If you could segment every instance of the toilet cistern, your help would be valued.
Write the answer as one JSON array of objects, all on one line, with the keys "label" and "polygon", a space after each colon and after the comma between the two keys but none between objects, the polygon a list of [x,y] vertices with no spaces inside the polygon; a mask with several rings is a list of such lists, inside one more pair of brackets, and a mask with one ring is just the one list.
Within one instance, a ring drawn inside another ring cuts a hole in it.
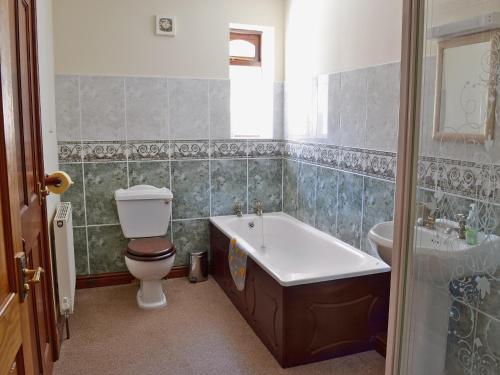
[{"label": "toilet cistern", "polygon": [[137,302],[140,308],[147,309],[154,309],[164,307],[168,304],[162,288],[162,280],[170,271],[174,263],[176,249],[173,244],[164,237],[167,232],[170,220],[173,195],[168,188],[158,188],[148,185],[137,185],[129,188],[115,191],[115,196],[121,228],[125,237],[130,239],[125,254],[125,262],[128,269],[133,276],[140,280],[140,288],[137,294]]}]

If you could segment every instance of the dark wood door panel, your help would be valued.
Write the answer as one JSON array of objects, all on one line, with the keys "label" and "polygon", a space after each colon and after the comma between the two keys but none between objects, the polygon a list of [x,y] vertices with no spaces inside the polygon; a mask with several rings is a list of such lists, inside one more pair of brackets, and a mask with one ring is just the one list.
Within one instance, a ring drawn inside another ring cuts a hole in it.
[{"label": "dark wood door panel", "polygon": [[39,283],[32,283],[29,297],[30,311],[30,322],[33,347],[37,349],[33,359],[38,365],[38,372],[50,373],[52,367],[53,337],[56,337],[51,271],[50,251],[48,241],[45,199],[41,191],[44,184],[43,156],[39,107],[38,68],[36,38],[36,0],[10,0],[15,11],[14,30],[15,60],[13,64],[15,109],[14,114],[16,147],[17,175],[21,232],[25,254],[30,268],[34,270],[41,267],[45,270]]}]

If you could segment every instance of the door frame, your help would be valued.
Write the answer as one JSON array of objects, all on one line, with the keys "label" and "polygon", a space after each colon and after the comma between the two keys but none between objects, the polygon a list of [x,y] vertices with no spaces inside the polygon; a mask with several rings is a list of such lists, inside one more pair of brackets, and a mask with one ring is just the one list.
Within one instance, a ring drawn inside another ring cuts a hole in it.
[{"label": "door frame", "polygon": [[[4,224],[9,231],[6,235],[8,248],[12,249],[12,259],[8,259],[8,266],[16,269],[14,254],[24,251],[21,236],[21,221],[19,209],[16,150],[17,145],[16,138],[14,115],[14,95],[13,86],[18,84],[17,76],[15,76],[12,67],[16,58],[16,49],[19,45],[14,19],[18,0],[1,0],[5,9],[5,23],[0,34],[0,45],[2,49],[2,56],[0,56],[0,73],[2,81],[8,82],[3,86],[9,89],[2,92],[3,98],[1,103],[3,112],[2,130],[0,129],[1,144],[0,151],[5,152],[5,160],[0,160],[0,175],[4,180],[5,191],[0,198],[3,209]],[[61,340],[58,332],[54,288],[53,267],[49,233],[46,199],[42,199],[41,209],[42,231],[42,255],[45,265],[44,276],[47,287],[46,294],[48,309],[48,320],[49,330],[48,335],[52,351],[51,362],[56,361],[59,357]],[[31,15],[33,22],[29,37],[33,47],[33,81],[34,93],[33,97],[34,121],[36,128],[36,140],[38,151],[36,156],[39,167],[38,174],[42,188],[45,187],[44,175],[43,150],[40,99],[36,8],[38,0],[32,0]],[[23,336],[23,347],[30,346],[28,338],[30,333],[28,304],[21,301],[21,317]],[[26,354],[24,360],[28,372],[30,367]],[[17,280],[13,280],[14,285],[18,285]],[[31,348],[28,350],[39,350],[39,348]],[[16,279],[22,276],[17,274]]]},{"label": "door frame", "polygon": [[407,354],[404,350],[404,345],[409,336],[409,315],[412,287],[412,261],[411,250],[414,239],[415,212],[416,202],[417,169],[419,145],[420,103],[423,50],[423,40],[425,0],[403,0],[402,47],[401,68],[400,103],[397,161],[396,192],[395,199],[394,229],[388,335],[385,375],[403,374],[401,366],[406,362]]},{"label": "door frame", "polygon": [[[49,311],[50,317],[49,324],[50,330],[49,335],[52,342],[52,362],[59,360],[61,341],[61,337],[58,331],[56,309],[54,276],[53,269],[53,263],[50,239],[46,196],[42,195],[43,245],[44,250],[43,253],[45,268],[44,273],[47,283],[50,287],[47,291],[47,297],[50,301],[49,306]],[[33,24],[31,37],[34,52],[33,59],[33,65],[35,66],[33,78],[36,95],[34,97],[35,119],[37,130],[37,142],[40,185],[43,191],[46,188],[44,163],[42,123],[40,100],[40,87],[38,53],[38,34],[37,12],[38,0],[33,0],[32,13]]]}]

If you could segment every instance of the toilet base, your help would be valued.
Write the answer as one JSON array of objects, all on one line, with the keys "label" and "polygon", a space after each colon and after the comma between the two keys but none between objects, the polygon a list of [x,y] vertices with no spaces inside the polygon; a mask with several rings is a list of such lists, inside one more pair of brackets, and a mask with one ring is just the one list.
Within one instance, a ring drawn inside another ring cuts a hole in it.
[{"label": "toilet base", "polygon": [[162,286],[161,280],[155,280],[153,281],[141,281],[140,289],[138,290],[136,299],[139,307],[143,309],[149,310],[162,308],[167,306],[167,302],[166,297],[163,291]]}]

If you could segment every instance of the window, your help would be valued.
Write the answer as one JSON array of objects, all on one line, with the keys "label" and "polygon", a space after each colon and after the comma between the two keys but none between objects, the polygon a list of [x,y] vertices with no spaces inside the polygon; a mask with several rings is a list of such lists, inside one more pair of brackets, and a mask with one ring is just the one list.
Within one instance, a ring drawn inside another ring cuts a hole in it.
[{"label": "window", "polygon": [[243,25],[248,27],[235,27],[231,24],[229,47],[229,63],[231,86],[230,102],[231,114],[231,138],[273,138],[273,115],[274,53],[274,32],[272,28]]},{"label": "window", "polygon": [[232,29],[230,33],[230,65],[255,66],[261,66],[261,46],[262,32],[249,30]]}]

